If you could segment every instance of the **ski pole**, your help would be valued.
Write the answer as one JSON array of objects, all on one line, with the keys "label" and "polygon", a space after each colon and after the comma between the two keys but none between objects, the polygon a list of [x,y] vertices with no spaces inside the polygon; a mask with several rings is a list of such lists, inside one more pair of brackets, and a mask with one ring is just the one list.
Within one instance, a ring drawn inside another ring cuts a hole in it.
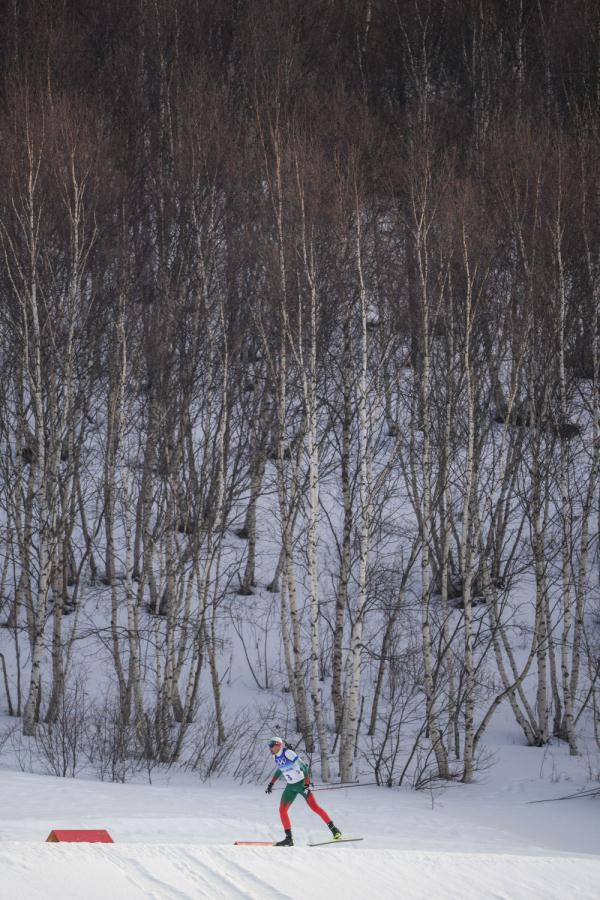
[{"label": "ski pole", "polygon": [[335,785],[334,786],[312,787],[313,790],[324,791],[339,790],[356,787],[367,786],[378,786],[376,782],[369,783],[350,783]]},{"label": "ski pole", "polygon": [[[359,784],[358,780],[351,782],[334,783],[337,787],[351,786],[355,786]],[[321,785],[316,785],[312,783],[310,785],[311,789],[330,789],[330,783],[325,783]],[[287,785],[279,786],[273,789],[279,791],[283,791]]]},{"label": "ski pole", "polygon": [[328,788],[332,786],[351,786],[358,785],[360,781],[356,780],[355,781],[345,782],[333,782],[319,784],[317,783],[311,783],[313,787],[318,788]]},{"label": "ski pole", "polygon": [[[311,784],[310,789],[314,791],[325,791],[338,790],[363,786],[377,786],[377,782],[366,783],[351,782],[347,783],[344,783],[332,785],[320,785],[316,786]],[[281,791],[285,790],[285,786],[281,787],[274,788],[275,791]]]}]

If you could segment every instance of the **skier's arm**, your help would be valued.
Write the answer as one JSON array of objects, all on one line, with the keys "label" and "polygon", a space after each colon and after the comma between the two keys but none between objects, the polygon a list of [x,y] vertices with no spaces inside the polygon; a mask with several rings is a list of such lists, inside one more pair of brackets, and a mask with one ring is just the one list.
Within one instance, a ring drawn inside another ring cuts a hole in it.
[{"label": "skier's arm", "polygon": [[274,785],[277,780],[282,774],[280,769],[278,768],[273,775],[269,783],[268,784],[265,793],[270,794],[271,793]]},{"label": "skier's arm", "polygon": [[304,773],[304,779],[306,787],[310,787],[310,770],[308,764],[300,761],[301,768]]}]

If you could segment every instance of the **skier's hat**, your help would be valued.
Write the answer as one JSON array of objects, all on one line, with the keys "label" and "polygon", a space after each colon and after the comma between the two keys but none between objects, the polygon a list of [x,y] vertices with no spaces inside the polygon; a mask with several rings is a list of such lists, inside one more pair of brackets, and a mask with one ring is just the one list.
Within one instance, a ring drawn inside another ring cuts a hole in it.
[{"label": "skier's hat", "polygon": [[277,736],[274,736],[270,738],[268,742],[268,746],[271,748],[279,744],[283,745],[285,743],[283,739],[282,738]]}]

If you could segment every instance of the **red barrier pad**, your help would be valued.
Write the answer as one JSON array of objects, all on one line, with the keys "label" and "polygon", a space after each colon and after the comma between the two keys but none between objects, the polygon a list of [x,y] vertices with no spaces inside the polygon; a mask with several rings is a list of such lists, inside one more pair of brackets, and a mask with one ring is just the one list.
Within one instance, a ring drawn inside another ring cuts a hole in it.
[{"label": "red barrier pad", "polygon": [[45,842],[90,842],[113,843],[113,840],[107,831],[98,829],[94,830],[72,830],[54,829],[50,834]]},{"label": "red barrier pad", "polygon": [[275,842],[269,841],[270,842],[262,841],[235,841],[233,845],[240,846],[273,846]]}]

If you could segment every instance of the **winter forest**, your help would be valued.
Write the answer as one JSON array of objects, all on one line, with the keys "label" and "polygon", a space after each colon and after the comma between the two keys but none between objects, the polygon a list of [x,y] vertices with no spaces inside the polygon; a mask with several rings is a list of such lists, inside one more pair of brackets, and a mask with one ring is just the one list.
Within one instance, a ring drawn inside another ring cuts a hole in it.
[{"label": "winter forest", "polygon": [[564,742],[571,755],[600,751],[600,6],[592,0],[6,0],[0,42],[0,743],[29,770],[123,781],[161,765],[252,781],[266,773],[265,738],[281,733],[309,759],[322,782],[367,779],[391,787],[474,780],[485,765],[487,731],[501,710],[524,746]]}]

